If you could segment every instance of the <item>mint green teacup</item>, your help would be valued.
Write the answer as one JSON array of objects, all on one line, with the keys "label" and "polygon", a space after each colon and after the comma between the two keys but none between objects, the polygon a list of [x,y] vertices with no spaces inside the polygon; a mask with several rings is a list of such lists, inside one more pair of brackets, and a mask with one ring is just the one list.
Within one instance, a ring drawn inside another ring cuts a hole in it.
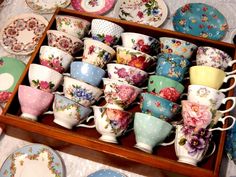
[{"label": "mint green teacup", "polygon": [[136,114],[135,112],[134,127],[134,131],[135,135],[136,143],[135,147],[143,151],[148,153],[152,153],[152,150],[154,146],[159,145],[164,145],[162,146],[170,145],[174,143],[174,140],[169,143],[162,143],[165,139],[170,133],[173,126],[167,122],[150,115],[142,113],[137,112]]}]

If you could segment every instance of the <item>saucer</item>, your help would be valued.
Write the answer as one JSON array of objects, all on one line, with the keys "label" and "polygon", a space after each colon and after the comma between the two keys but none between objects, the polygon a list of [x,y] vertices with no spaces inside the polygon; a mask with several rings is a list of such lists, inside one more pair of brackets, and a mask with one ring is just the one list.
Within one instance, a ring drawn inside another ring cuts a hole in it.
[{"label": "saucer", "polygon": [[14,17],[12,19],[8,20],[7,24],[4,25],[0,33],[0,42],[3,48],[8,52],[17,55],[26,55],[31,54],[34,50],[40,39],[45,29],[48,24],[48,21],[43,17],[42,16],[31,13],[26,13],[28,14],[21,14]]},{"label": "saucer", "polygon": [[116,2],[116,0],[71,0],[72,7],[76,10],[77,10],[81,12],[85,12],[97,14],[99,15],[107,13],[110,9],[111,10]]},{"label": "saucer", "polygon": [[184,5],[177,10],[173,18],[173,26],[176,31],[184,33],[211,39],[216,40],[221,40],[225,35],[228,28],[228,25],[225,17],[215,8],[206,4],[200,3],[192,3]]},{"label": "saucer", "polygon": [[168,14],[168,10],[166,5],[164,1],[162,0],[150,0],[146,2],[147,1],[141,0],[128,0],[130,1],[124,0],[119,0],[116,5],[113,12],[113,16],[116,18],[120,18],[120,19],[134,22],[142,24],[149,25],[156,27],[158,27],[163,24],[166,19]]},{"label": "saucer", "polygon": [[87,176],[88,177],[126,177],[125,175],[116,171],[115,171],[108,169],[102,169],[100,170],[99,170]]},{"label": "saucer", "polygon": [[8,157],[4,162],[0,170],[0,176],[3,177],[23,176],[42,177],[50,177],[54,176],[59,177],[64,177],[65,173],[64,166],[60,157],[54,150],[44,145],[38,144],[33,144],[31,145],[25,146],[17,150],[8,156]]}]

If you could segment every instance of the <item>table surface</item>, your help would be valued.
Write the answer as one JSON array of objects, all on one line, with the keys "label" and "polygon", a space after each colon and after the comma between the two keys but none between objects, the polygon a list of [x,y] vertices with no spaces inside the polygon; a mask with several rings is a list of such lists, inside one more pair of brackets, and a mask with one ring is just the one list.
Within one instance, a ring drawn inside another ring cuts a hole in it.
[{"label": "table surface", "polygon": [[[229,30],[223,40],[225,42],[231,42],[231,35],[236,29],[236,17],[235,13],[236,5],[236,0],[164,0],[168,7],[169,11],[168,19],[166,21],[161,27],[162,28],[173,30],[172,22],[172,18],[174,13],[178,8],[187,3],[193,2],[197,2],[206,3],[215,7],[225,16],[229,25]],[[125,174],[128,177],[143,177],[140,175],[136,174],[126,171],[108,166],[85,159],[75,156],[61,152],[59,152],[65,164],[67,173],[66,177],[81,177],[89,175],[91,173],[100,169],[113,169],[120,172]],[[32,12],[30,8],[26,4],[24,0],[5,0],[4,3],[0,5],[0,24],[4,24],[8,19],[19,14],[23,13]],[[10,154],[18,148],[31,143],[3,134],[0,138],[0,167],[9,154]],[[222,161],[220,176],[223,177],[228,177],[235,176],[236,172],[236,166],[233,162],[228,160],[225,155]],[[12,56],[26,63],[28,62],[29,56],[15,56],[8,53],[0,46],[0,56]],[[52,15],[42,15],[49,20]],[[106,15],[108,16],[112,16],[112,12]],[[3,4],[5,7],[2,7]]]}]

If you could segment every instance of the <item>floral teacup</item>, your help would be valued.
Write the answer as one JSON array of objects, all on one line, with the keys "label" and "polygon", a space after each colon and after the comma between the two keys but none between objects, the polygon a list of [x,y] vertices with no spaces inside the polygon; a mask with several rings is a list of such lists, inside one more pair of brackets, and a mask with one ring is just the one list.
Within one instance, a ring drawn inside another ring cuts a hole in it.
[{"label": "floral teacup", "polygon": [[115,50],[109,46],[99,41],[88,38],[86,38],[84,42],[84,49],[82,61],[85,62],[95,65],[101,68],[102,68],[113,58],[115,54]]},{"label": "floral teacup", "polygon": [[133,85],[137,86],[141,86],[147,79],[148,75],[148,73],[142,70],[131,66],[120,64],[107,64],[108,76],[112,79],[116,79],[120,80],[125,81],[130,84]]},{"label": "floral teacup", "polygon": [[139,88],[132,85],[128,84],[125,82],[113,79],[103,78],[103,82],[105,87],[104,89],[104,93],[105,99],[108,104],[110,104],[109,106],[113,105],[114,108],[121,109],[127,108],[130,104],[134,102],[138,95],[141,93],[142,89]]},{"label": "floral teacup", "polygon": [[159,54],[158,57],[156,69],[156,74],[159,75],[167,77],[176,81],[181,82],[184,78],[186,72],[187,72],[190,62],[186,59],[180,56],[172,54]]},{"label": "floral teacup", "polygon": [[58,72],[61,73],[65,72],[68,68],[70,64],[73,60],[73,57],[69,54],[55,47],[45,46],[41,46],[39,55],[40,63],[40,64],[48,67],[53,69]]},{"label": "floral teacup", "polygon": [[52,69],[42,65],[36,64],[30,64],[28,75],[29,83],[30,81],[30,86],[35,88],[40,89],[44,91],[50,92],[54,92],[60,85],[62,81],[63,77],[60,73]]}]

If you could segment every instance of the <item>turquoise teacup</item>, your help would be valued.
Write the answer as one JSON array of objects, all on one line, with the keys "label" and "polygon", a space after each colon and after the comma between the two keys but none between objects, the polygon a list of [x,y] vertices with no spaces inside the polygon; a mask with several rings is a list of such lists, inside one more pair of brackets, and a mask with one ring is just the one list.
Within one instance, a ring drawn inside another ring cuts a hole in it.
[{"label": "turquoise teacup", "polygon": [[141,109],[143,113],[146,113],[161,119],[169,121],[170,120],[177,114],[181,106],[175,103],[158,96],[148,93],[142,93],[141,96]]},{"label": "turquoise teacup", "polygon": [[152,153],[152,149],[157,145],[161,145],[163,146],[170,145],[174,143],[174,140],[168,143],[162,143],[170,133],[173,126],[167,122],[150,115],[142,113],[135,113],[134,124],[134,131],[135,135],[136,143],[135,147],[139,149],[148,153]]}]

